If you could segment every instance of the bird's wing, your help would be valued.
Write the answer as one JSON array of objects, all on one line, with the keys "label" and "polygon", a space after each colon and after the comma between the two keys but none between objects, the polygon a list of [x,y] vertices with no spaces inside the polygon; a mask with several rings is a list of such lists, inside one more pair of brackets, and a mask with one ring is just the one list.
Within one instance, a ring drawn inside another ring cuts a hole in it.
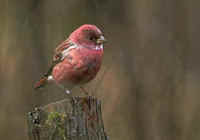
[{"label": "bird's wing", "polygon": [[51,66],[47,72],[44,76],[47,77],[50,75],[51,75],[53,69],[55,65],[63,61],[64,59],[71,50],[71,49],[76,48],[76,45],[73,43],[68,39],[66,40],[56,47],[56,48],[54,52],[53,60]]},{"label": "bird's wing", "polygon": [[63,57],[62,54],[63,56],[63,51],[67,50],[69,47],[73,46],[73,43],[68,39],[66,40],[56,47],[55,51],[53,52],[55,53],[53,57],[53,61],[56,61],[62,58]]},{"label": "bird's wing", "polygon": [[45,86],[48,80],[48,78],[52,73],[54,66],[59,63],[63,61],[64,59],[73,48],[76,48],[77,45],[76,45],[67,39],[68,40],[66,40],[59,45],[57,47],[55,50],[52,63],[50,67],[47,72],[47,73],[44,74],[43,77],[42,76],[38,82],[37,81],[34,87],[36,89],[38,89]]}]

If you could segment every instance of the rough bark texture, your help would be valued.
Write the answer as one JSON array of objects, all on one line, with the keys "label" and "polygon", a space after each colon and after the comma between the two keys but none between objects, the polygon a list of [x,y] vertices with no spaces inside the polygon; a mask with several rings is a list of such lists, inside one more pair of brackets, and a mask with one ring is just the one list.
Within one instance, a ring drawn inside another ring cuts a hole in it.
[{"label": "rough bark texture", "polygon": [[28,131],[30,140],[106,140],[108,139],[104,129],[101,110],[101,102],[95,98],[90,96],[91,97],[74,97],[53,103],[47,105],[43,107],[36,108],[31,112],[28,113],[27,122],[28,120]]}]

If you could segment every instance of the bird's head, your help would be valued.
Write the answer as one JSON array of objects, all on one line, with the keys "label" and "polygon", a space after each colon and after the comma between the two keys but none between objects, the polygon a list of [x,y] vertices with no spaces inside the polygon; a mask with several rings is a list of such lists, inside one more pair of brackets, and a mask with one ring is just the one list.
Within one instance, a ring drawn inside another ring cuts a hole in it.
[{"label": "bird's head", "polygon": [[103,34],[100,29],[95,26],[95,25],[86,24],[81,26],[72,33],[69,38],[70,38],[71,41],[79,45],[85,47],[94,49],[93,48],[101,47],[106,40],[103,35]]}]

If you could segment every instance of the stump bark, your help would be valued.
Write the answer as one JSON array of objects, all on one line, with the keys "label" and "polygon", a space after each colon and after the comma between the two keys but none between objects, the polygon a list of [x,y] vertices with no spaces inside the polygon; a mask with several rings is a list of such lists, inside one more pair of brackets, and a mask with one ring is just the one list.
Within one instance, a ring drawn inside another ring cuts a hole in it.
[{"label": "stump bark", "polygon": [[27,117],[28,127],[29,140],[109,140],[104,130],[104,126],[102,118],[101,107],[101,102],[94,97],[88,96],[90,97],[74,97],[53,103],[51,103],[43,107],[34,108],[34,110],[28,113]]}]

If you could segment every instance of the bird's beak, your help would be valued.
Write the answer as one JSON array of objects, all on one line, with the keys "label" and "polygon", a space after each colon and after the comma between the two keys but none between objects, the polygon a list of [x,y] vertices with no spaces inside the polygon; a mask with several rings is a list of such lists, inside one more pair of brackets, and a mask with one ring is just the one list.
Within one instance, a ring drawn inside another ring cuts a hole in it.
[{"label": "bird's beak", "polygon": [[107,41],[103,35],[101,35],[97,40],[97,44],[102,44],[106,42],[107,42]]}]

